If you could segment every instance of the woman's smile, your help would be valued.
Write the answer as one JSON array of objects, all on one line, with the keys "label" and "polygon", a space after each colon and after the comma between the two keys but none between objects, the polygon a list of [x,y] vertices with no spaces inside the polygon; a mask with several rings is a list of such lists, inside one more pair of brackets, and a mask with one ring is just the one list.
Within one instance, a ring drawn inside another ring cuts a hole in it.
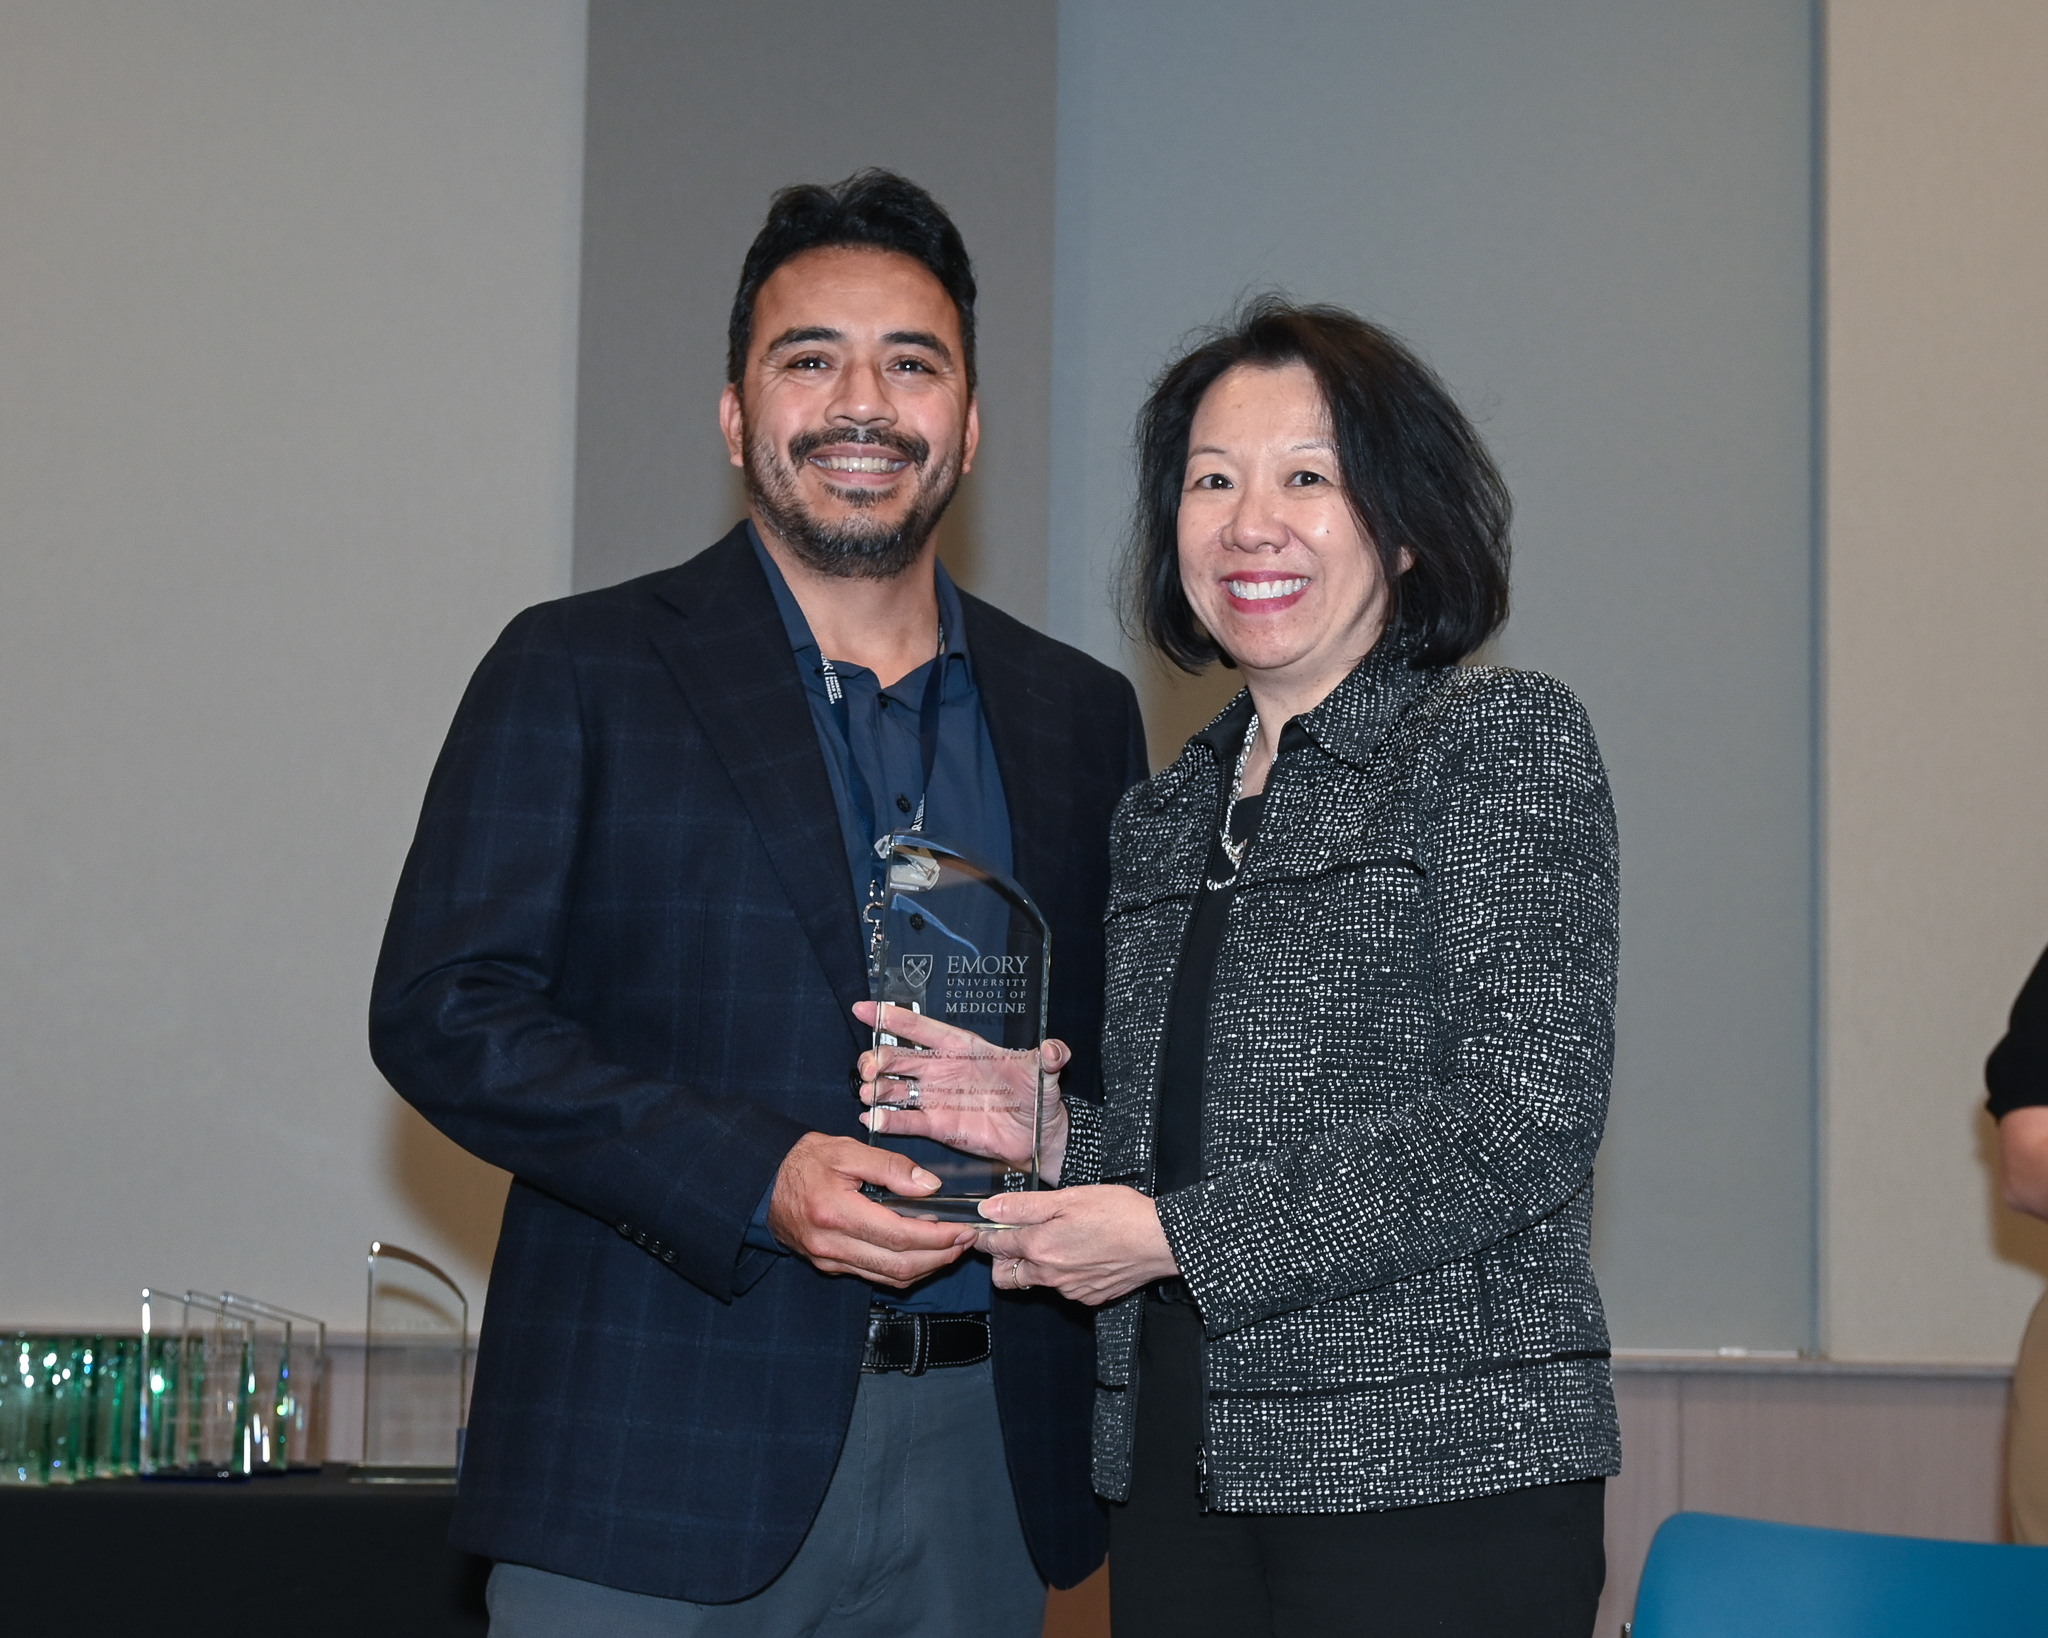
[{"label": "woman's smile", "polygon": [[1276,612],[1293,605],[1311,584],[1311,577],[1253,573],[1238,573],[1224,580],[1223,588],[1234,604],[1243,605],[1246,613]]}]

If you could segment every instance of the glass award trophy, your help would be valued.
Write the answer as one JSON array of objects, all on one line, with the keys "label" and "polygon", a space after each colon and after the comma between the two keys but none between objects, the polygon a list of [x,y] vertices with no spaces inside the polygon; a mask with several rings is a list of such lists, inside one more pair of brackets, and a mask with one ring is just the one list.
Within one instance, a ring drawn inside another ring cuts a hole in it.
[{"label": "glass award trophy", "polygon": [[247,1324],[251,1345],[247,1376],[248,1402],[248,1463],[250,1472],[283,1473],[289,1466],[291,1367],[293,1343],[291,1322],[254,1303],[247,1302],[228,1292],[219,1299],[225,1312]]},{"label": "glass award trophy", "polygon": [[188,1347],[183,1295],[162,1287],[145,1287],[141,1294],[141,1341],[143,1375],[138,1407],[138,1472],[147,1477],[176,1477],[198,1467],[195,1385],[201,1370],[202,1345],[196,1340]]},{"label": "glass award trophy", "polygon": [[[202,1472],[218,1477],[249,1477],[255,1470],[255,1404],[257,1381],[255,1326],[248,1316],[237,1313],[211,1296],[187,1290],[185,1296],[188,1349],[188,1379],[195,1394],[199,1460]],[[189,1371],[196,1344],[197,1371]]]},{"label": "glass award trophy", "polygon": [[318,1471],[326,1452],[325,1400],[327,1343],[327,1327],[324,1320],[245,1295],[223,1292],[223,1301],[239,1309],[287,1323],[285,1358],[280,1373],[278,1400],[281,1434],[288,1469]]},{"label": "glass award trophy", "polygon": [[93,1477],[125,1477],[136,1472],[138,1417],[136,1398],[139,1381],[139,1337],[116,1333],[93,1337],[92,1433],[88,1443],[89,1471]]},{"label": "glass award trophy", "polygon": [[390,1243],[373,1241],[369,1247],[364,1384],[363,1463],[352,1476],[352,1483],[454,1483],[460,1463],[469,1385],[468,1306],[460,1288],[440,1269],[416,1253]]},{"label": "glass award trophy", "polygon": [[138,1408],[138,1471],[146,1477],[231,1480],[247,1479],[253,1471],[251,1400],[255,1378],[256,1340],[252,1322],[209,1295],[152,1287],[143,1289],[141,1348],[142,1380]]},{"label": "glass award trophy", "polygon": [[1037,1188],[1045,1118],[1045,1077],[1037,1049],[1047,1030],[1050,933],[1046,918],[1012,878],[922,833],[893,833],[874,844],[883,874],[865,912],[870,998],[881,1005],[874,1040],[877,1046],[909,1045],[888,1028],[890,1010],[901,1008],[958,1027],[980,1038],[974,1046],[921,1057],[914,1075],[900,1069],[882,1083],[876,1109],[947,1109],[1021,1133],[1030,1158],[997,1161],[919,1136],[871,1130],[869,1143],[903,1153],[942,1181],[930,1197],[897,1196],[871,1183],[869,1196],[907,1216],[993,1228],[976,1210],[981,1201],[997,1193]]}]

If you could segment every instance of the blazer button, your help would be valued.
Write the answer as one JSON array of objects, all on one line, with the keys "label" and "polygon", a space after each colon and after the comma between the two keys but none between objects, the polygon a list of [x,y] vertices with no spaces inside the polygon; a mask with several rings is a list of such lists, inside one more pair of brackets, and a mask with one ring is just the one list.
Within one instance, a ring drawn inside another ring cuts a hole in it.
[{"label": "blazer button", "polygon": [[615,1225],[617,1234],[630,1239],[633,1234],[632,1224],[622,1220]]},{"label": "blazer button", "polygon": [[650,1244],[650,1237],[644,1230],[634,1234],[634,1243],[645,1250]]},{"label": "blazer button", "polygon": [[678,1254],[674,1248],[668,1248],[662,1252],[661,1259],[665,1264],[673,1265],[677,1262]]}]

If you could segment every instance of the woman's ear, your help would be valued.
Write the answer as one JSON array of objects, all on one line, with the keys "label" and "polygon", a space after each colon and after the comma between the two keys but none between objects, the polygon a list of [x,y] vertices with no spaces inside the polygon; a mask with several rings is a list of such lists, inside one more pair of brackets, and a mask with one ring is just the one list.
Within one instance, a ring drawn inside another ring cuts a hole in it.
[{"label": "woman's ear", "polygon": [[1408,572],[1414,565],[1414,555],[1411,549],[1405,545],[1398,549],[1396,575],[1402,575]]}]

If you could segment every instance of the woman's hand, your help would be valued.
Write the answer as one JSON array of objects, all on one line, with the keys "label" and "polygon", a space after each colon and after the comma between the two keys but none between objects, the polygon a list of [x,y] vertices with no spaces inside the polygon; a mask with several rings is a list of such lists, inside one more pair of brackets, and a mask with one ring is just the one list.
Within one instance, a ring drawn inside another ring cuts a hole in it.
[{"label": "woman's hand", "polygon": [[[1063,1042],[1051,1038],[1034,1050],[996,1047],[976,1034],[885,1003],[861,1002],[852,1009],[862,1023],[913,1045],[875,1047],[860,1056],[861,1099],[870,1106],[860,1119],[872,1132],[931,1138],[950,1147],[1024,1169],[1032,1163],[1041,1064],[1045,1073],[1047,1106],[1040,1157],[1042,1177],[1057,1181],[1067,1140],[1067,1111],[1059,1092],[1058,1074],[1072,1056]],[[886,1007],[886,1023],[877,1019]]]},{"label": "woman's hand", "polygon": [[980,1215],[994,1222],[1016,1226],[982,1235],[981,1247],[994,1259],[993,1280],[1000,1289],[1022,1289],[1043,1285],[1084,1304],[1098,1307],[1150,1282],[1176,1275],[1180,1270],[1162,1229],[1153,1199],[1124,1185],[1090,1185],[1065,1190],[1008,1193],[981,1202]]}]

